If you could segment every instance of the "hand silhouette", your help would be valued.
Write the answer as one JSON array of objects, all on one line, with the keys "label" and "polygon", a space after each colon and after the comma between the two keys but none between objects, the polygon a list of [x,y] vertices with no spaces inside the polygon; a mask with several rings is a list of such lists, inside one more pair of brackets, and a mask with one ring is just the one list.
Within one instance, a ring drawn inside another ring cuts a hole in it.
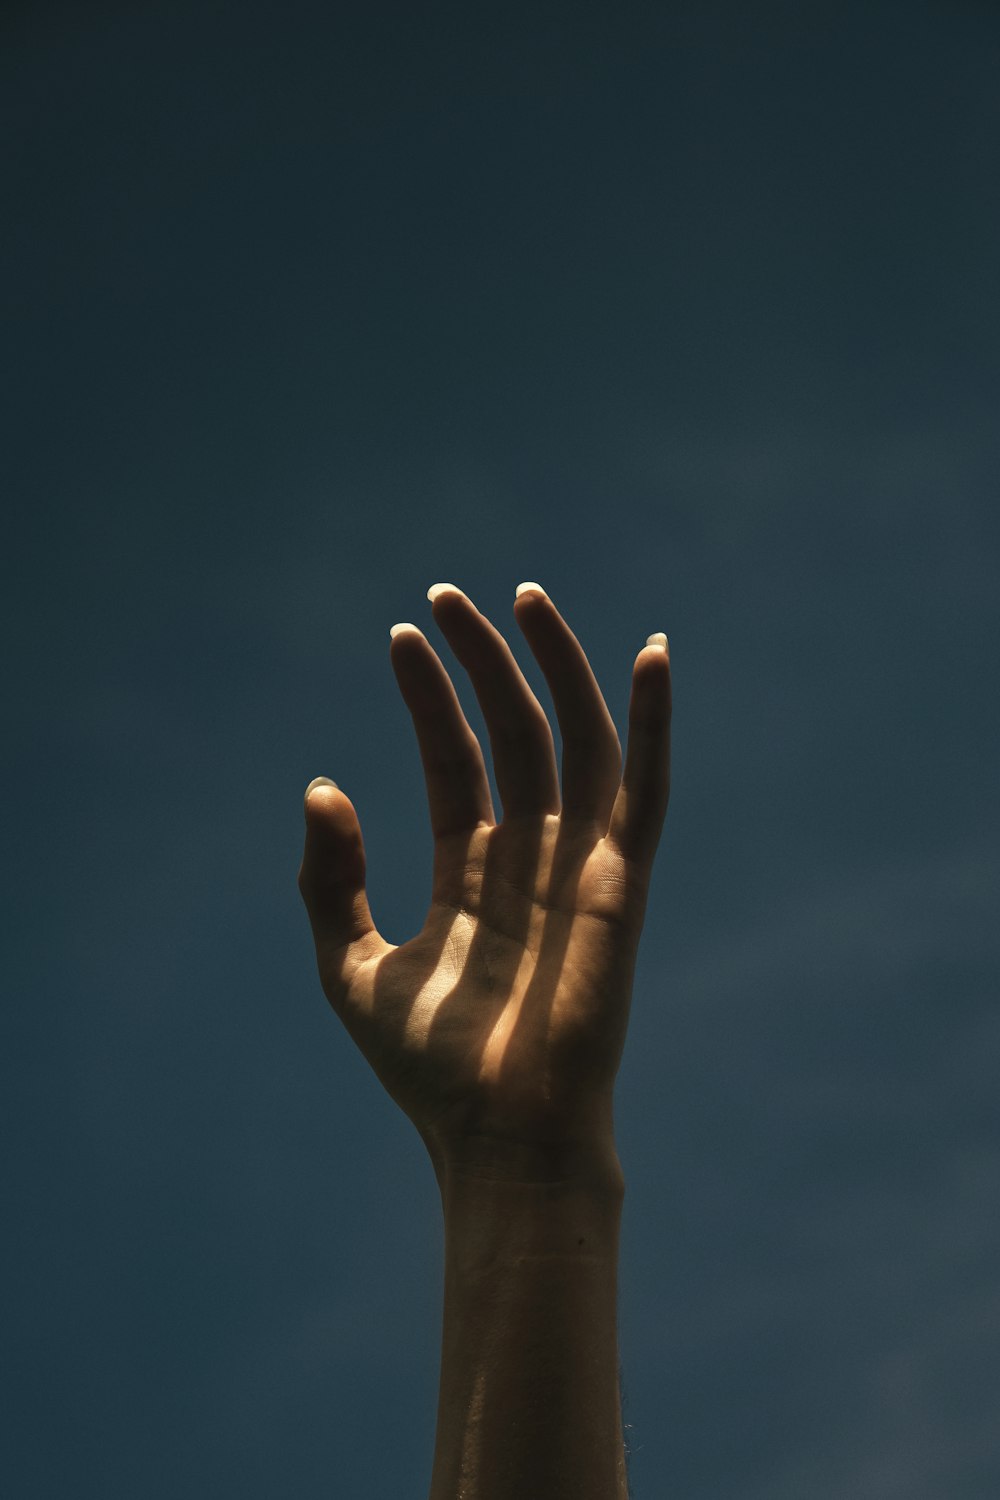
[{"label": "hand silhouette", "polygon": [[434,845],[432,896],[423,929],[403,945],[388,943],[376,929],[366,897],[364,844],[355,808],[345,793],[321,777],[306,790],[306,843],[298,882],[311,921],[321,982],[327,998],[388,1092],[418,1128],[436,1164],[477,1150],[606,1148],[613,1137],[612,1092],[626,1033],[634,967],[651,872],[668,803],[671,697],[670,663],[665,636],[653,636],[634,662],[624,776],[619,736],[583,649],[551,600],[536,584],[520,587],[513,611],[550,687],[563,740],[562,795],[551,727],[503,636],[462,592],[447,584],[431,589],[433,618],[470,678],[487,725],[504,816],[496,822],[482,751],[439,656],[416,626],[395,627],[389,653],[400,689],[413,718],[426,780]]}]

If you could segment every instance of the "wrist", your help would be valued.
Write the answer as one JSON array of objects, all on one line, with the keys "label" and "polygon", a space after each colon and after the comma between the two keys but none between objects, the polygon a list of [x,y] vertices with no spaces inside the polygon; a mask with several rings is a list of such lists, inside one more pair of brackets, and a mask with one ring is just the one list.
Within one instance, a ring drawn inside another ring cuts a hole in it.
[{"label": "wrist", "polygon": [[611,1201],[624,1198],[624,1175],[611,1133],[559,1141],[518,1140],[508,1136],[472,1132],[443,1141],[425,1138],[446,1209],[449,1198],[462,1193],[488,1194],[492,1189],[509,1198],[522,1188],[530,1197],[533,1190],[548,1189],[550,1198],[573,1191]]},{"label": "wrist", "polygon": [[443,1195],[447,1184],[463,1182],[573,1185],[602,1194],[624,1194],[624,1180],[614,1138],[613,1102],[610,1092],[573,1109],[535,1110],[531,1119],[514,1115],[508,1106],[454,1111],[420,1132],[432,1160]]},{"label": "wrist", "polygon": [[554,1147],[471,1137],[443,1158],[437,1168],[448,1255],[469,1274],[495,1275],[503,1264],[524,1273],[529,1263],[556,1260],[592,1267],[616,1264],[625,1181],[613,1142]]}]

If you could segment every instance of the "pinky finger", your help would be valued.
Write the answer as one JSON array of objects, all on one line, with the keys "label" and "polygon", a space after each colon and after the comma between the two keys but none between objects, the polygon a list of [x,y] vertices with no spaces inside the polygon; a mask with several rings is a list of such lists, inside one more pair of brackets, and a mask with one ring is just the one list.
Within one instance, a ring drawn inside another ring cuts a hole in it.
[{"label": "pinky finger", "polygon": [[626,754],[621,785],[612,811],[608,835],[626,859],[648,874],[651,869],[666,815],[670,789],[670,735],[672,700],[669,648],[666,635],[656,634],[638,654],[633,671]]}]

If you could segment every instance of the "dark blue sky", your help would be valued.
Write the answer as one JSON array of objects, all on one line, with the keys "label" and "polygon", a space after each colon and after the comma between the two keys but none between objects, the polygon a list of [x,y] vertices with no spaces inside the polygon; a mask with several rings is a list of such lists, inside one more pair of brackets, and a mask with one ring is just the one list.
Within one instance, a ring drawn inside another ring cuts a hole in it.
[{"label": "dark blue sky", "polygon": [[427,629],[485,741],[475,696],[430,619],[429,584],[457,582],[505,633],[543,704],[551,701],[510,610],[518,581],[541,581],[584,643],[624,741],[631,661],[652,630],[669,632],[674,666],[674,790],[648,908],[616,1111],[627,1185],[621,1267],[621,1344],[636,1500],[993,1500],[1000,1491],[1000,1334],[997,675],[1000,580],[1000,8],[989,2],[603,5],[43,4],[5,6],[0,26],[4,336],[6,951],[3,1060],[5,1488],[19,1500],[423,1496],[429,1483],[439,1350],[441,1231],[437,1188],[416,1132],[383,1094],[322,998],[296,885],[304,784],[327,773],[352,796],[366,837],[372,913],[391,942],[418,931],[430,896],[431,842],[417,743],[388,661],[389,626],[408,619]]}]

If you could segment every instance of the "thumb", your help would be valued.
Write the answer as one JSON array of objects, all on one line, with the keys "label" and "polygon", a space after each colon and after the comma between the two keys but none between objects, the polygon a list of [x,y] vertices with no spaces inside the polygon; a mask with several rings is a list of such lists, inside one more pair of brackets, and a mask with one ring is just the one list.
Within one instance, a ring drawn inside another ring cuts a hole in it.
[{"label": "thumb", "polygon": [[365,888],[366,866],[364,846],[359,820],[351,800],[329,779],[321,776],[310,783],[305,792],[306,843],[297,882],[311,922],[322,979],[326,985],[336,976],[348,985],[355,969],[372,954],[373,943],[364,941],[378,935],[369,907]]}]

